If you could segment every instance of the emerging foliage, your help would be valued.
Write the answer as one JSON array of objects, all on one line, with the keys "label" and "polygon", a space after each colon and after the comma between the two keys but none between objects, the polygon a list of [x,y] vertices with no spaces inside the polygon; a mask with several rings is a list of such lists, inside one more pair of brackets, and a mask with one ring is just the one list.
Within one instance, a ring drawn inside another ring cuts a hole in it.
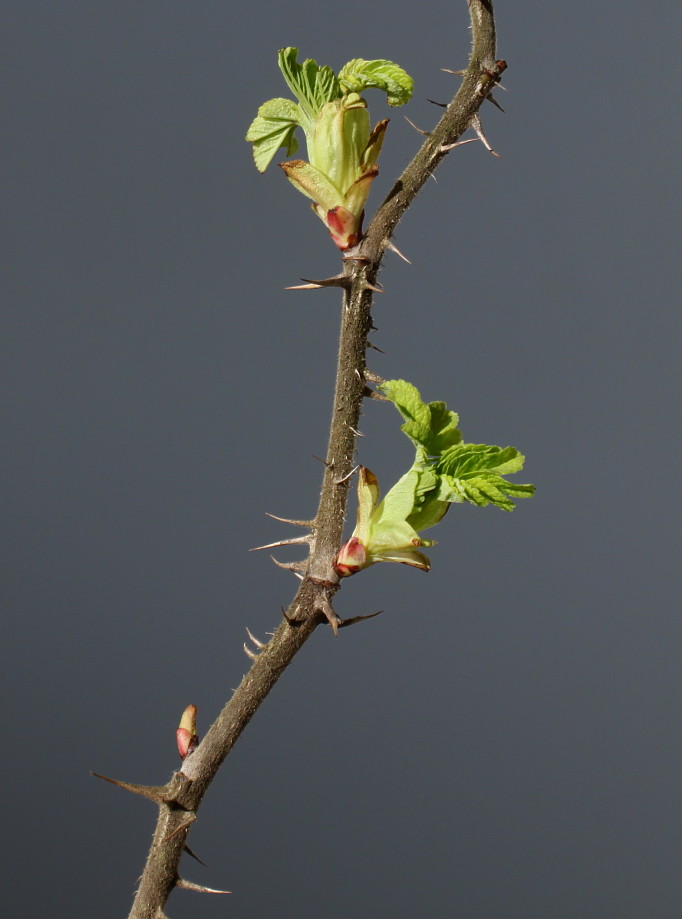
[{"label": "emerging foliage", "polygon": [[279,67],[289,88],[298,101],[276,97],[264,103],[247,131],[246,140],[252,143],[255,164],[259,171],[264,172],[281,146],[289,157],[299,149],[295,129],[302,128],[306,140],[308,160],[290,160],[279,165],[297,189],[313,201],[313,209],[328,228],[338,248],[345,249],[359,242],[364,207],[372,181],[378,173],[377,162],[388,120],[381,121],[371,131],[366,102],[360,94],[364,89],[377,88],[386,92],[389,104],[395,106],[405,104],[412,95],[413,81],[400,67],[389,61],[356,59],[345,65],[337,76],[329,67],[319,65],[310,58],[299,64],[296,47],[281,49],[278,56]]},{"label": "emerging foliage", "polygon": [[338,575],[347,576],[380,561],[399,562],[429,571],[431,561],[418,549],[434,545],[433,541],[422,539],[418,534],[440,522],[451,504],[466,502],[479,506],[491,504],[507,511],[514,510],[513,498],[531,497],[534,485],[510,482],[504,476],[520,471],[525,458],[515,448],[463,443],[457,414],[449,410],[444,402],[423,402],[417,388],[403,380],[391,380],[381,385],[380,389],[396,407],[404,419],[401,429],[416,447],[416,453],[412,467],[389,491],[380,503],[378,482],[371,470],[361,467],[358,479],[358,510],[356,527],[351,538],[340,550],[336,565]]}]

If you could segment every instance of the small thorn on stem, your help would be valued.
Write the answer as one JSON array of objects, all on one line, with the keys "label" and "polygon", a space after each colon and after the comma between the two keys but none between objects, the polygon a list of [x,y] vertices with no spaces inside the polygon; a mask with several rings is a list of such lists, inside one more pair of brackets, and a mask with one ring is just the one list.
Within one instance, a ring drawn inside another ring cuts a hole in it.
[{"label": "small thorn on stem", "polygon": [[377,346],[371,342],[367,342],[368,347],[382,354],[385,354],[385,351]]},{"label": "small thorn on stem", "polygon": [[346,619],[341,619],[339,622],[339,628],[343,628],[357,623],[363,621],[373,618],[383,613],[383,610],[380,610],[371,614],[359,616],[354,617]]},{"label": "small thorn on stem", "polygon": [[329,278],[319,280],[315,280],[302,278],[305,283],[301,285],[287,286],[285,290],[311,290],[329,287],[336,287],[349,288],[351,283],[350,278],[343,274],[339,274]]},{"label": "small thorn on stem", "polygon": [[261,649],[265,647],[265,643],[256,638],[251,632],[248,627],[245,627],[248,636],[251,641],[257,648]]},{"label": "small thorn on stem", "polygon": [[120,781],[100,774],[93,771],[91,774],[111,784],[159,803],[164,801],[164,794],[166,790],[166,786],[148,786]]},{"label": "small thorn on stem", "polygon": [[448,104],[449,103],[441,103],[436,101],[429,98],[426,98],[428,102],[442,108],[447,108]]},{"label": "small thorn on stem", "polygon": [[323,464],[324,466],[329,468],[333,467],[333,462],[329,462],[323,459],[316,455],[312,454],[311,453],[312,458]]},{"label": "small thorn on stem", "polygon": [[251,650],[246,643],[243,643],[243,649],[245,653],[252,661],[256,661],[260,654]]},{"label": "small thorn on stem", "polygon": [[176,878],[176,887],[197,892],[200,892],[216,894],[229,894],[232,892],[225,890],[214,889],[201,885],[199,885],[181,878]]},{"label": "small thorn on stem", "polygon": [[290,545],[299,545],[303,544],[310,545],[311,537],[309,533],[304,536],[298,537],[294,537],[251,548],[249,551],[259,551],[261,550]]},{"label": "small thorn on stem", "polygon": [[471,143],[477,142],[476,138],[469,138],[471,139],[462,140],[455,142],[451,144],[447,144],[441,145],[437,150],[444,153],[449,151],[457,147]]},{"label": "small thorn on stem", "polygon": [[268,517],[275,520],[297,526],[308,528],[314,527],[315,521],[313,520],[301,520],[285,518],[266,512],[265,512]]},{"label": "small thorn on stem", "polygon": [[322,599],[319,609],[319,611],[323,613],[332,629],[335,637],[338,636],[338,628],[341,621],[335,612],[328,597],[324,596]]},{"label": "small thorn on stem", "polygon": [[423,130],[417,127],[407,116],[403,116],[408,123],[420,134],[424,136],[430,136],[431,132]]},{"label": "small thorn on stem", "polygon": [[277,560],[274,556],[270,555],[271,559],[275,565],[283,569],[291,571],[300,581],[304,578],[302,572],[306,569],[306,562],[290,562],[284,563]]},{"label": "small thorn on stem", "polygon": [[374,373],[366,368],[365,371],[365,378],[371,382],[375,384],[380,385],[385,382],[384,378]]},{"label": "small thorn on stem", "polygon": [[183,848],[186,853],[191,857],[203,866],[207,867],[206,863],[195,854],[186,843]]},{"label": "small thorn on stem", "polygon": [[501,155],[494,150],[488,141],[483,130],[479,115],[476,113],[471,120],[470,126],[474,129],[480,140],[488,151],[497,158],[501,158]]},{"label": "small thorn on stem", "polygon": [[337,486],[342,484],[348,480],[352,477],[359,467],[359,465],[357,465],[352,468],[349,473],[343,477],[339,479],[334,480],[333,484]]},{"label": "small thorn on stem", "polygon": [[348,427],[352,432],[354,434],[358,437],[364,437],[365,435],[361,432],[351,425],[349,423]]},{"label": "small thorn on stem", "polygon": [[404,261],[409,264],[412,264],[410,260],[401,252],[393,242],[393,241],[389,240],[386,246],[388,249],[396,254]]}]

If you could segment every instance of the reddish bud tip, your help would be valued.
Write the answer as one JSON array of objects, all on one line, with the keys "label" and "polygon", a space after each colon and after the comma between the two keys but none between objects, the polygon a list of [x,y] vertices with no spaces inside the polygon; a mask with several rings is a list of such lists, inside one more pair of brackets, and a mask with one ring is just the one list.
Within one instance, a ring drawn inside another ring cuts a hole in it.
[{"label": "reddish bud tip", "polygon": [[342,206],[339,205],[327,211],[326,220],[332,239],[339,249],[344,250],[356,245],[359,240],[360,235],[359,228],[360,220],[351,212]]},{"label": "reddish bud tip", "polygon": [[182,715],[180,724],[176,732],[177,745],[180,756],[183,759],[197,747],[199,740],[196,730],[196,725],[197,705],[188,705]]},{"label": "reddish bud tip", "polygon": [[367,565],[367,555],[365,547],[361,541],[356,537],[351,537],[340,549],[334,568],[339,577],[346,577],[356,573]]}]

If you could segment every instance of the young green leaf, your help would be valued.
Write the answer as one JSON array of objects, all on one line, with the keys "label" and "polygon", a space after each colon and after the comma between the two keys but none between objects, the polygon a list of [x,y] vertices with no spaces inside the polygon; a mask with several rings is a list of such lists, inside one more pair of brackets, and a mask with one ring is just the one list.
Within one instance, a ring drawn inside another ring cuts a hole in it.
[{"label": "young green leaf", "polygon": [[404,380],[391,380],[382,384],[379,388],[395,405],[400,413],[406,420],[401,429],[417,447],[422,445],[428,456],[438,456],[449,446],[461,442],[461,433],[457,427],[459,419],[457,414],[449,410],[444,402],[424,403],[416,387]]},{"label": "young green leaf", "polygon": [[272,160],[277,150],[281,147],[285,148],[287,157],[293,155],[298,148],[298,142],[294,134],[296,127],[300,126],[302,113],[298,105],[291,100],[282,98],[275,98],[261,105],[256,117],[249,127],[245,139],[253,144],[253,154],[256,168],[263,173]]},{"label": "young green leaf", "polygon": [[439,497],[444,500],[460,503],[464,501],[480,506],[491,504],[510,512],[515,507],[510,497],[530,497],[534,491],[534,486],[511,483],[502,477],[519,471],[523,468],[524,458],[513,446],[504,448],[482,444],[458,444],[448,449],[441,457],[437,464],[437,471],[441,478]]},{"label": "young green leaf", "polygon": [[386,93],[389,105],[396,107],[407,103],[411,98],[414,86],[412,78],[399,66],[388,60],[376,60],[368,61],[361,59],[356,59],[347,63],[340,71],[338,77],[339,82],[346,91],[361,93],[364,89],[375,88],[382,90]]},{"label": "young green leaf", "polygon": [[298,48],[288,47],[278,51],[278,64],[287,84],[298,100],[302,110],[311,124],[315,121],[320,108],[326,103],[341,97],[342,93],[337,77],[328,66],[319,66],[314,59],[306,59],[301,65],[297,61]]}]

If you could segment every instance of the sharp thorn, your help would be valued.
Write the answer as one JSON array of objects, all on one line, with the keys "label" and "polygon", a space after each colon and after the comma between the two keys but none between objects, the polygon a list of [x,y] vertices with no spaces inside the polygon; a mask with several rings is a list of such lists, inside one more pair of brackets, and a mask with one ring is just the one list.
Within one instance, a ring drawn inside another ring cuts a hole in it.
[{"label": "sharp thorn", "polygon": [[207,867],[206,863],[201,860],[190,848],[186,843],[184,846],[184,851],[203,866]]},{"label": "sharp thorn", "polygon": [[270,555],[270,557],[274,564],[283,569],[291,571],[296,577],[302,580],[303,576],[300,572],[304,571],[306,566],[306,562],[292,562],[284,563],[277,560],[274,556]]},{"label": "sharp thorn", "polygon": [[497,158],[501,158],[500,154],[495,151],[491,146],[488,141],[483,130],[480,118],[477,113],[471,119],[470,126],[474,129],[480,140],[488,151]]},{"label": "sharp thorn", "polygon": [[284,290],[312,290],[321,289],[322,285],[311,283],[306,284],[294,285],[285,287]]},{"label": "sharp thorn", "polygon": [[310,534],[306,534],[305,536],[297,537],[291,537],[293,538],[278,541],[252,548],[248,551],[256,551],[289,545],[310,544]]},{"label": "sharp thorn", "polygon": [[370,290],[374,292],[383,293],[384,289],[380,286],[376,286],[366,281],[363,286],[363,290]]},{"label": "sharp thorn", "polygon": [[339,479],[334,480],[333,484],[337,486],[342,484],[348,480],[352,477],[359,467],[357,464],[347,475]]},{"label": "sharp thorn", "polygon": [[318,455],[311,454],[312,458],[323,464],[323,465],[327,467],[331,467],[333,464],[317,456]]},{"label": "sharp thorn", "polygon": [[350,287],[351,279],[342,273],[332,277],[320,280],[316,280],[301,278],[305,283],[301,285],[297,285],[286,287],[287,290],[298,290],[317,289],[327,287],[341,287],[346,288]]},{"label": "sharp thorn", "polygon": [[339,622],[339,628],[346,627],[357,623],[363,621],[373,618],[381,614],[384,610],[380,610],[374,613],[366,615],[358,616],[346,619],[341,619]]},{"label": "sharp thorn", "polygon": [[289,524],[306,528],[314,528],[315,520],[301,520],[285,518],[266,512],[266,515],[272,519]]},{"label": "sharp thorn", "polygon": [[120,781],[100,774],[93,771],[91,774],[111,784],[159,803],[164,800],[165,786],[148,786]]},{"label": "sharp thorn", "polygon": [[460,76],[464,76],[464,75],[466,71],[464,70],[454,70],[447,68],[441,68],[441,71],[444,72],[451,74]]},{"label": "sharp thorn", "polygon": [[368,388],[365,393],[366,396],[370,398],[375,399],[379,401],[391,401],[387,397],[380,393],[374,390]]},{"label": "sharp thorn", "polygon": [[447,108],[448,104],[446,103],[441,103],[431,99],[427,98],[428,102],[442,108]]},{"label": "sharp thorn", "polygon": [[382,377],[370,371],[366,367],[365,372],[365,378],[371,382],[378,385],[382,384],[386,381]]},{"label": "sharp thorn", "polygon": [[469,138],[471,139],[462,140],[455,142],[451,144],[442,145],[438,148],[439,152],[447,152],[457,147],[471,143],[477,142],[477,139],[473,138]]},{"label": "sharp thorn", "polygon": [[372,343],[368,341],[367,343],[368,347],[382,354],[385,354],[385,351],[384,351],[380,348]]},{"label": "sharp thorn", "polygon": [[404,261],[409,264],[412,264],[410,260],[403,254],[390,239],[385,247],[396,254]]},{"label": "sharp thorn", "polygon": [[256,638],[251,632],[248,627],[245,627],[248,636],[251,641],[257,648],[261,649],[265,647],[265,643]]},{"label": "sharp thorn", "polygon": [[365,435],[361,432],[351,425],[348,425],[348,428],[358,437],[364,437]]},{"label": "sharp thorn", "polygon": [[487,97],[486,97],[488,101],[492,103],[495,106],[502,112],[504,113],[505,111],[502,107],[492,95],[490,92]]},{"label": "sharp thorn", "polygon": [[188,881],[182,878],[177,878],[176,883],[176,887],[197,892],[200,892],[216,894],[230,894],[230,891],[214,889]]},{"label": "sharp thorn", "polygon": [[408,123],[419,133],[424,136],[430,136],[431,132],[422,130],[415,125],[407,116],[403,116]]},{"label": "sharp thorn", "polygon": [[328,597],[323,597],[319,611],[323,613],[332,629],[335,636],[337,636],[340,619],[334,611]]},{"label": "sharp thorn", "polygon": [[252,661],[256,661],[259,656],[259,653],[255,652],[250,649],[246,643],[243,644],[243,649],[245,653]]}]

